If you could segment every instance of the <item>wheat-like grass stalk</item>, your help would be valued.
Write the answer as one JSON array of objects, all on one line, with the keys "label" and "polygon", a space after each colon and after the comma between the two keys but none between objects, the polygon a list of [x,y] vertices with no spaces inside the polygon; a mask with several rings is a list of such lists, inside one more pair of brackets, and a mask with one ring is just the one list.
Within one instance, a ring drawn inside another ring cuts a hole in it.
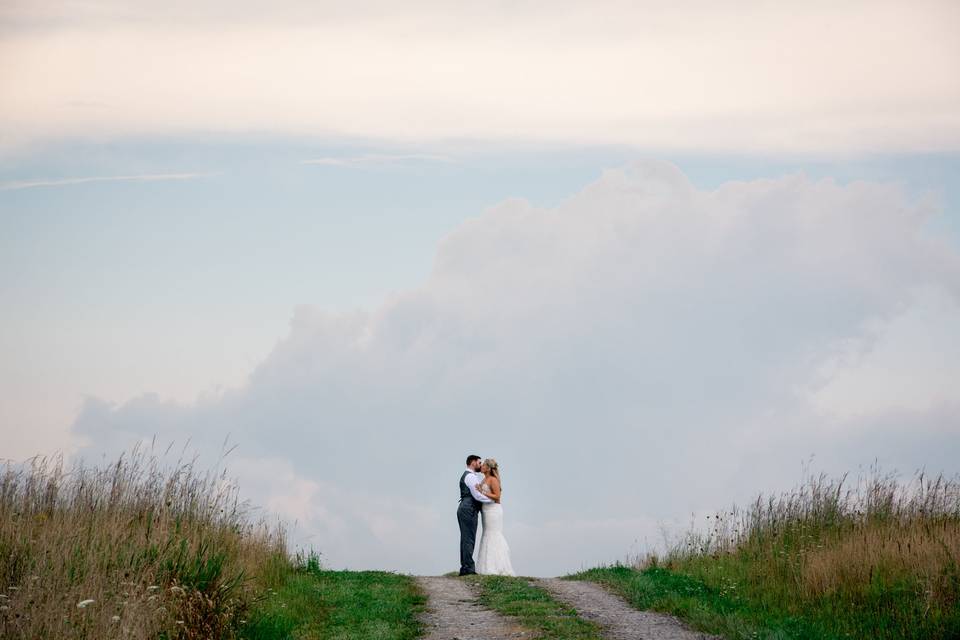
[{"label": "wheat-like grass stalk", "polygon": [[164,634],[171,638],[230,637],[255,594],[256,579],[287,562],[283,527],[251,518],[249,505],[239,499],[236,486],[223,473],[199,472],[192,461],[178,460],[171,464],[139,447],[109,465],[92,467],[77,463],[66,470],[61,457],[38,457],[23,465],[7,464],[0,474],[0,637],[11,638],[146,638]]}]

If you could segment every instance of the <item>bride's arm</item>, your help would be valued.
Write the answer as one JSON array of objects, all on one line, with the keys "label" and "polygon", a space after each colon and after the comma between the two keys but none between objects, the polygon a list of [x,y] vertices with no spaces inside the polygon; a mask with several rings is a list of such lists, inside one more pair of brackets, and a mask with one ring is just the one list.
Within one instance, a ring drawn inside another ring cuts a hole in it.
[{"label": "bride's arm", "polygon": [[500,484],[498,479],[491,477],[488,481],[489,492],[484,493],[495,502],[499,502],[501,497],[501,489]]}]

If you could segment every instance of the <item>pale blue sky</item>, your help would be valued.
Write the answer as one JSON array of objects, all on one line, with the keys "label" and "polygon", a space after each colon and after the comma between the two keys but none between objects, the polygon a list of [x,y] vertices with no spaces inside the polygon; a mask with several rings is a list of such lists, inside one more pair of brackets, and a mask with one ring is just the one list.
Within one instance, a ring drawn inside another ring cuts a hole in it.
[{"label": "pale blue sky", "polygon": [[264,306],[312,303],[336,309],[373,302],[385,292],[418,284],[428,273],[437,241],[466,219],[510,196],[522,197],[539,206],[555,206],[578,186],[596,179],[603,168],[642,158],[667,159],[680,167],[699,188],[712,189],[727,181],[781,176],[801,171],[813,178],[830,177],[841,183],[859,180],[903,183],[910,194],[931,193],[943,211],[930,224],[947,238],[960,239],[960,154],[871,154],[839,157],[661,154],[623,147],[505,148],[437,155],[447,161],[409,160],[401,164],[353,167],[301,163],[312,158],[412,153],[394,148],[355,147],[279,139],[259,142],[169,140],[96,144],[63,144],[33,155],[7,160],[0,174],[0,184],[67,178],[194,172],[208,175],[186,180],[101,182],[0,190],[3,294],[14,300],[84,305],[179,303],[251,304],[251,294]]}]

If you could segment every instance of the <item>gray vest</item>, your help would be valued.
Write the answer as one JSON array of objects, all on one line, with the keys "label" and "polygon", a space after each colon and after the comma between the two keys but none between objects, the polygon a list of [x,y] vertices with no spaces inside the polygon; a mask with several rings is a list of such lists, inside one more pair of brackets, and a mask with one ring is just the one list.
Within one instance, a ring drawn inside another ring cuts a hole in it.
[{"label": "gray vest", "polygon": [[460,492],[460,503],[462,507],[466,503],[471,505],[473,509],[478,511],[482,508],[482,503],[474,498],[469,488],[465,482],[465,478],[468,472],[469,471],[464,471],[459,482]]}]

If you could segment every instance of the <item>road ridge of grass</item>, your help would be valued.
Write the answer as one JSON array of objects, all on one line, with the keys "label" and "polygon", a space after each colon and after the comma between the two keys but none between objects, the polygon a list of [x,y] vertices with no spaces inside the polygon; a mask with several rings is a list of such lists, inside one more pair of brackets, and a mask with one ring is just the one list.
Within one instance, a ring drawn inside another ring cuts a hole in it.
[{"label": "road ridge of grass", "polygon": [[603,637],[600,625],[580,616],[574,608],[554,597],[550,592],[536,584],[534,578],[487,575],[463,578],[478,588],[480,603],[504,615],[518,620],[523,626],[533,629],[539,633],[538,640],[601,640]]}]

